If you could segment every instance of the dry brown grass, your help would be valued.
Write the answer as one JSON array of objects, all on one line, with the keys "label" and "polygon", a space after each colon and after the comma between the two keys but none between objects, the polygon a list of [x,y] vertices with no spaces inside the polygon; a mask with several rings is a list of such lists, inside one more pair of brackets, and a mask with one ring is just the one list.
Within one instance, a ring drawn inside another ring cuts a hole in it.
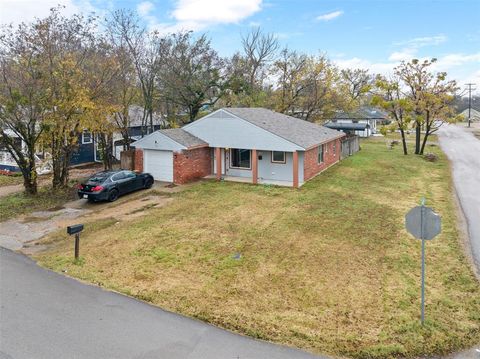
[{"label": "dry brown grass", "polygon": [[[399,146],[389,151],[381,139],[362,143],[362,151],[307,183],[301,190],[230,183],[202,182],[175,196],[175,200],[163,209],[149,208],[143,217],[125,223],[101,222],[82,237],[82,263],[76,266],[71,259],[71,244],[58,239],[56,247],[37,257],[41,264],[58,271],[66,269],[70,275],[141,298],[167,309],[204,320],[248,335],[321,353],[359,357],[414,356],[424,354],[441,354],[480,342],[480,289],[463,255],[456,229],[448,162],[436,146],[431,149],[441,157],[434,164],[414,156],[402,157]],[[419,305],[420,243],[407,235],[403,228],[403,217],[407,210],[418,202],[421,196],[443,216],[443,234],[427,244],[427,324],[422,328],[419,324]],[[236,253],[242,254],[240,259],[233,258]]]}]

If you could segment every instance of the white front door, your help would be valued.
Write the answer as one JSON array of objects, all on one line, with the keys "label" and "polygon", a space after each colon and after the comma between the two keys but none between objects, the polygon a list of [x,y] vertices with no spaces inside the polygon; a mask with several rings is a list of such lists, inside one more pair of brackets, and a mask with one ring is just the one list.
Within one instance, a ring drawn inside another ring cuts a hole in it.
[{"label": "white front door", "polygon": [[148,172],[153,176],[155,180],[169,182],[173,182],[173,151],[149,150],[144,150],[144,172]]}]

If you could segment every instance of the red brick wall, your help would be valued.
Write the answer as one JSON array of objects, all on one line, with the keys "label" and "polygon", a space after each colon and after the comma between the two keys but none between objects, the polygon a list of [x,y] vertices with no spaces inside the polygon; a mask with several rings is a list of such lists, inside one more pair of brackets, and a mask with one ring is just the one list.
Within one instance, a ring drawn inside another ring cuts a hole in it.
[{"label": "red brick wall", "polygon": [[173,172],[174,183],[181,184],[206,176],[212,173],[212,168],[211,149],[207,147],[203,147],[191,150],[186,150],[182,152],[175,152],[173,155]]},{"label": "red brick wall", "polygon": [[134,170],[139,172],[143,172],[143,150],[139,148],[137,148],[136,150],[135,148],[134,159]]},{"label": "red brick wall", "polygon": [[[324,144],[324,162],[319,164],[318,161],[318,153],[319,147],[313,148],[305,152],[304,157],[304,182],[310,179],[334,163],[340,160],[341,147],[341,143],[340,139],[337,139]],[[334,155],[333,151],[333,144],[336,143],[336,150]]]}]

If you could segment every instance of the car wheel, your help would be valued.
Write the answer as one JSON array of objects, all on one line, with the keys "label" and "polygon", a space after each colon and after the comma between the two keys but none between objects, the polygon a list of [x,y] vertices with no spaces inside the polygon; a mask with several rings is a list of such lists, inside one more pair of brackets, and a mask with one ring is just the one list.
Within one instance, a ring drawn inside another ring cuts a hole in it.
[{"label": "car wheel", "polygon": [[114,189],[110,191],[108,195],[108,200],[111,202],[113,202],[117,200],[118,198],[118,190]]},{"label": "car wheel", "polygon": [[153,185],[153,180],[149,178],[147,178],[145,182],[144,187],[146,189],[150,189]]}]

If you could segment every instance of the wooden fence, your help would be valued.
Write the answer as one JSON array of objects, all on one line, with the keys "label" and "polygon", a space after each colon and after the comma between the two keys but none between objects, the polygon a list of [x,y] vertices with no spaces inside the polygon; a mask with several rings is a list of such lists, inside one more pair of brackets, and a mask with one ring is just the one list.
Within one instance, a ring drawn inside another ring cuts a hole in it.
[{"label": "wooden fence", "polygon": [[127,170],[134,170],[134,165],[135,151],[136,150],[133,149],[125,151],[121,151],[120,156],[121,168]]},{"label": "wooden fence", "polygon": [[355,135],[350,135],[343,139],[341,143],[341,159],[348,157],[359,151],[360,148],[359,143],[359,136]]}]

